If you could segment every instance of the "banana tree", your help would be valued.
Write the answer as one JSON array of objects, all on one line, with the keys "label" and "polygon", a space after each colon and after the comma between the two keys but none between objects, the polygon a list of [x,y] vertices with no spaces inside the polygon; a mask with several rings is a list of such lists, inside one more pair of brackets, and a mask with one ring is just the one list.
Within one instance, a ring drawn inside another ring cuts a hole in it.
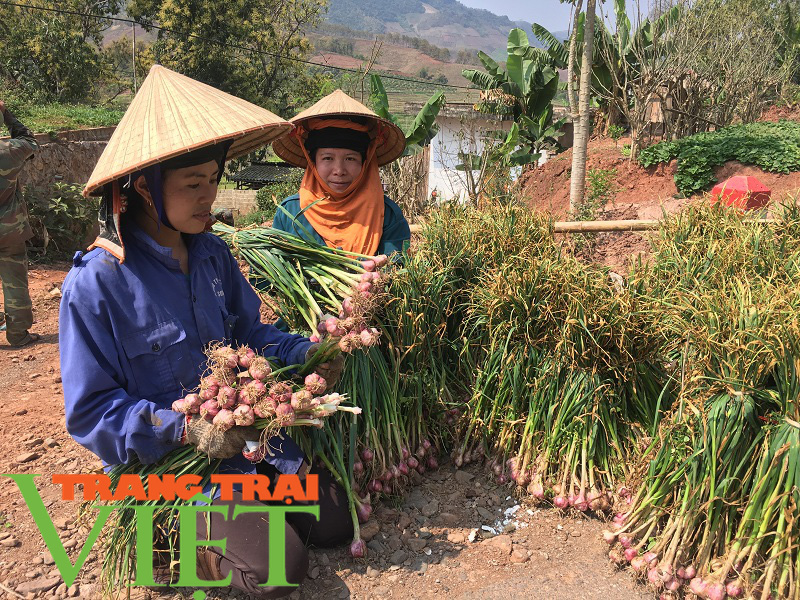
[{"label": "banana tree", "polygon": [[[429,144],[439,130],[436,121],[436,117],[444,104],[445,98],[442,92],[436,92],[425,103],[415,117],[411,125],[404,130],[406,145],[403,156],[412,156],[419,153]],[[389,103],[388,96],[381,78],[378,74],[371,74],[371,103],[377,115],[398,125],[397,118],[389,110]]]},{"label": "banana tree", "polygon": [[[462,75],[485,92],[483,103],[479,103],[478,108],[491,112],[512,115],[519,129],[519,137],[521,146],[538,149],[553,141],[556,136],[552,134],[543,138],[549,127],[556,125],[552,121],[553,112],[552,102],[560,88],[556,60],[546,51],[531,45],[527,35],[522,29],[514,28],[509,33],[507,47],[507,58],[504,67],[482,51],[477,54],[485,70],[469,69],[462,71]],[[562,126],[564,121],[558,121],[558,128]]]}]

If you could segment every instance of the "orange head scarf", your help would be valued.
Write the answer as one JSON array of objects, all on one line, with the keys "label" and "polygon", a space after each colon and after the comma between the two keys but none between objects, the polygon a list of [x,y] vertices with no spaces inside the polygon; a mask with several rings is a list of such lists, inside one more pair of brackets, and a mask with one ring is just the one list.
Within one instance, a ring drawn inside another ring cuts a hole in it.
[{"label": "orange head scarf", "polygon": [[375,255],[382,237],[385,209],[382,186],[376,158],[376,148],[384,141],[379,123],[378,136],[371,140],[360,174],[344,192],[334,192],[320,177],[304,143],[310,131],[331,127],[352,129],[363,132],[369,132],[369,126],[342,119],[317,119],[310,120],[296,129],[292,134],[299,137],[300,146],[307,160],[307,166],[299,191],[301,209],[311,225],[328,246],[359,254]]}]

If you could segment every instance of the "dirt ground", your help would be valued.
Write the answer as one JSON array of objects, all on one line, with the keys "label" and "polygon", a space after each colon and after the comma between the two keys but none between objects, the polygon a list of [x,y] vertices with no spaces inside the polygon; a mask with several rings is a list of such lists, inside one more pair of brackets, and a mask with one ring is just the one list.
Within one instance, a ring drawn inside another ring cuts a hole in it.
[{"label": "dirt ground", "polygon": [[[501,488],[477,468],[457,471],[447,464],[419,480],[419,485],[398,504],[383,506],[363,530],[369,541],[367,558],[353,561],[347,548],[313,551],[307,580],[291,597],[295,599],[374,598],[510,599],[515,598],[614,599],[643,600],[654,597],[624,572],[615,572],[610,565],[600,533],[605,526],[600,520],[562,514],[549,507],[537,507],[511,497],[511,488]],[[39,473],[38,488],[73,562],[85,543],[86,531],[76,526],[77,503],[60,500],[60,489],[49,482],[53,473],[87,473],[99,468],[99,461],[70,438],[65,429],[57,340],[58,290],[68,270],[68,264],[32,267],[30,278],[36,320],[33,330],[42,334],[42,342],[18,351],[0,342],[0,389],[4,389],[6,401],[0,404],[0,473]],[[14,483],[0,478],[0,598],[99,598],[99,561],[96,549],[92,551],[74,586],[66,589]],[[170,590],[159,593],[138,589],[138,597],[156,600],[191,598],[191,590]],[[494,527],[509,509],[507,532],[493,537],[486,531],[469,542],[470,533],[484,525]],[[208,598],[245,598],[226,589],[208,589]]]}]

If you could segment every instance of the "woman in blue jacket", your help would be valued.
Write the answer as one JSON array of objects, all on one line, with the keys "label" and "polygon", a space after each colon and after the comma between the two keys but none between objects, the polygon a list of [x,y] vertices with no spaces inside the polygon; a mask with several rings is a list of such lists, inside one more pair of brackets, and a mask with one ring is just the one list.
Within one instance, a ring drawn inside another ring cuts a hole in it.
[{"label": "woman in blue jacket", "polygon": [[290,120],[296,127],[292,133],[277,140],[272,144],[276,154],[291,164],[305,168],[305,174],[298,194],[285,199],[276,214],[272,227],[297,234],[312,241],[359,254],[372,255],[401,252],[410,240],[410,228],[398,205],[384,194],[380,178],[379,167],[389,163],[402,155],[406,138],[396,125],[379,117],[339,89]]},{"label": "woman in blue jacket", "polygon": [[[62,289],[59,337],[67,428],[74,439],[111,465],[137,460],[151,464],[178,446],[190,443],[210,457],[223,459],[223,473],[304,474],[308,467],[301,449],[288,437],[272,442],[276,454],[253,466],[241,453],[246,441],[258,439],[258,432],[240,426],[218,433],[205,419],[187,417],[171,410],[171,403],[197,387],[206,367],[204,350],[210,343],[245,344],[288,365],[304,363],[315,349],[307,338],[282,332],[260,321],[260,303],[224,242],[207,231],[211,223],[211,211],[226,157],[246,152],[265,143],[286,128],[284,122],[267,111],[156,65],[137,94],[95,168],[84,194],[102,192],[101,233],[88,254],[77,253]],[[250,513],[226,519],[212,512],[209,539],[227,539],[226,549],[201,547],[198,551],[198,575],[205,580],[221,580],[231,574],[232,586],[264,599],[288,595],[294,588],[260,587],[268,578],[268,521],[264,514]],[[304,543],[328,545],[346,541],[353,535],[345,497],[328,472],[320,473],[320,524],[305,518],[275,525],[285,528],[287,579],[296,584],[303,580],[308,562]],[[343,365],[338,360],[318,370],[330,382],[336,380]],[[231,506],[244,503],[237,494],[232,501],[214,503]]]}]

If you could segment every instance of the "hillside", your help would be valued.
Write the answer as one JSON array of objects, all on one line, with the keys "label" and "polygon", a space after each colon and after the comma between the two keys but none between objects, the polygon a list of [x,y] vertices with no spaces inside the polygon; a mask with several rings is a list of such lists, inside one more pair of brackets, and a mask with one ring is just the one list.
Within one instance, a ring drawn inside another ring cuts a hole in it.
[{"label": "hillside", "polygon": [[508,31],[516,26],[530,32],[530,23],[514,22],[504,16],[498,16],[486,10],[467,7],[456,0],[395,0],[388,2],[381,0],[330,0],[327,20],[333,23],[345,25],[351,28],[377,33],[400,33],[419,36],[436,45],[450,49],[479,48],[493,55],[506,47]]},{"label": "hillside", "polygon": [[[624,138],[617,143],[607,138],[593,138],[588,144],[587,169],[605,170],[611,173],[611,201],[599,211],[597,218],[601,220],[630,219],[660,219],[663,213],[672,214],[678,212],[688,203],[705,201],[701,194],[688,199],[680,197],[674,179],[677,167],[675,161],[646,168],[622,156],[621,147],[630,140]],[[556,220],[568,219],[572,150],[569,149],[546,162],[543,166],[526,171],[521,179],[524,200],[534,209],[549,212]],[[596,244],[587,249],[586,259],[603,264],[621,272],[627,271],[632,260],[641,253],[650,250],[646,233],[615,232],[597,234],[594,239]],[[783,202],[796,202],[800,197],[800,172],[781,173],[767,172],[755,166],[730,161],[714,169],[714,176],[718,182],[735,175],[754,176],[772,191],[772,207],[778,207]],[[800,107],[772,107],[759,119],[765,121],[777,121],[781,119],[800,121]]]}]

